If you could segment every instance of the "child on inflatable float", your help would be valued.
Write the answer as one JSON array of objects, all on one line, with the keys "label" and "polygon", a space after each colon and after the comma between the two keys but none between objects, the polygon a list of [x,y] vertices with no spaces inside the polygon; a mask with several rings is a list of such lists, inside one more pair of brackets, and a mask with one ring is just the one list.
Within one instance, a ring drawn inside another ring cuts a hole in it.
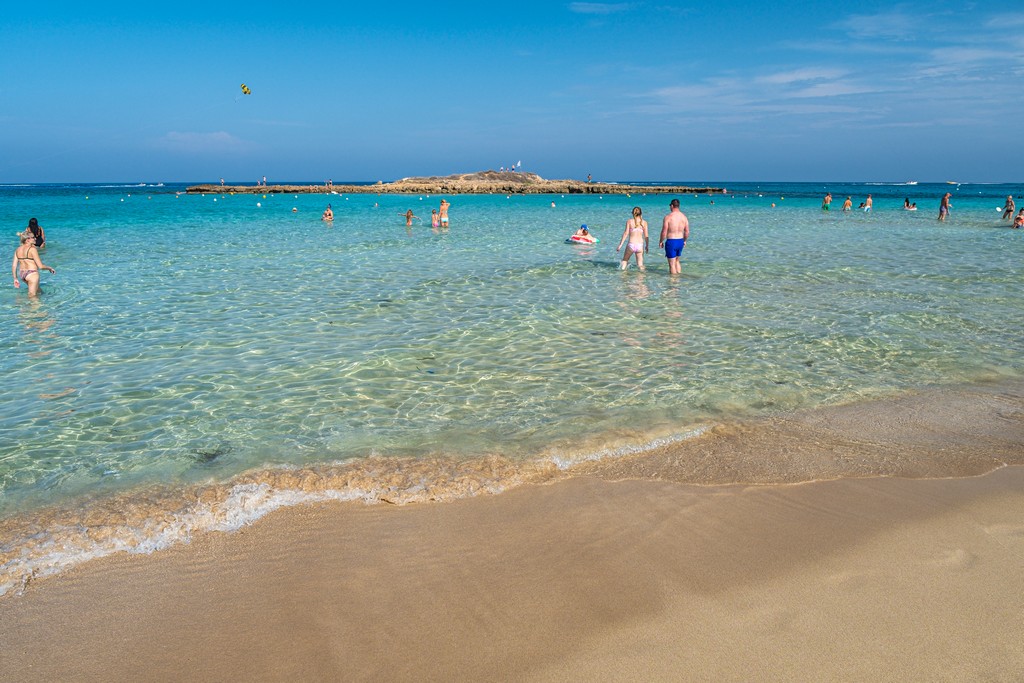
[{"label": "child on inflatable float", "polygon": [[573,243],[594,244],[600,241],[598,238],[590,234],[587,224],[583,224],[571,237],[566,240],[567,243]]}]

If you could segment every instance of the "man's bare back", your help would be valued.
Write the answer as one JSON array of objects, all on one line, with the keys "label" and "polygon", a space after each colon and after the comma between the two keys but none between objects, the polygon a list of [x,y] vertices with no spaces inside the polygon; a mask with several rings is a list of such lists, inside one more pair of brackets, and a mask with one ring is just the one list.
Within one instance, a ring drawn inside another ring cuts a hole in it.
[{"label": "man's bare back", "polygon": [[671,212],[664,217],[661,238],[660,238],[662,247],[665,239],[687,239],[689,236],[689,224],[688,219],[685,214],[680,211],[678,207],[674,207]]},{"label": "man's bare back", "polygon": [[664,248],[668,261],[670,274],[677,274],[681,272],[679,259],[685,244],[685,240],[689,238],[690,233],[689,222],[685,214],[680,211],[678,199],[673,199],[670,204],[670,213],[663,218],[663,225],[659,241],[659,248]]}]

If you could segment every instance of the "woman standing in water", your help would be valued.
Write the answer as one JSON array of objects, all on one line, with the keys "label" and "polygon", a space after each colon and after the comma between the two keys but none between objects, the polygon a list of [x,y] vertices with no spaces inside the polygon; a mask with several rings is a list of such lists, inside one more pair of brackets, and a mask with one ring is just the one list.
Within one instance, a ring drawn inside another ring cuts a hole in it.
[{"label": "woman standing in water", "polygon": [[12,275],[15,287],[20,288],[21,284],[18,277],[29,286],[29,296],[36,296],[39,292],[39,270],[46,270],[55,274],[55,269],[42,263],[40,259],[34,235],[27,230],[20,234],[20,246],[16,248],[12,262]]},{"label": "woman standing in water", "polygon": [[45,247],[45,233],[34,217],[29,220],[28,227],[28,231],[35,237],[35,246],[40,249]]},{"label": "woman standing in water", "polygon": [[623,245],[628,242],[620,263],[620,270],[626,270],[631,256],[635,253],[638,268],[645,271],[643,256],[649,249],[648,223],[642,219],[642,209],[638,206],[632,209],[632,218],[627,221],[620,243],[616,251],[622,249]]}]

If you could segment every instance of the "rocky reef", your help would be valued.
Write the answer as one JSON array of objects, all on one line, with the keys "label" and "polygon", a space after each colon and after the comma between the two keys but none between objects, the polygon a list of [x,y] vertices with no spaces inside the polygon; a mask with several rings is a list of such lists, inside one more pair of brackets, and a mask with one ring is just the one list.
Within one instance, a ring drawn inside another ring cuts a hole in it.
[{"label": "rocky reef", "polygon": [[596,181],[590,182],[575,180],[549,180],[528,172],[498,171],[488,170],[479,172],[427,177],[413,177],[367,185],[269,185],[265,186],[204,184],[188,187],[187,193],[241,193],[260,194],[283,193],[391,194],[642,194],[665,194],[726,193],[725,188],[676,186],[640,186]]}]

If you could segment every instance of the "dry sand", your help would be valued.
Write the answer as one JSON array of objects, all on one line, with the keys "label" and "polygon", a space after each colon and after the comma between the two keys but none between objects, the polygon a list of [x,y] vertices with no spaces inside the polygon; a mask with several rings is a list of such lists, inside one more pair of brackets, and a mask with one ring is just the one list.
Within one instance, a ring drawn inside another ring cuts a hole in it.
[{"label": "dry sand", "polygon": [[[1018,389],[962,392],[845,407],[788,418],[769,427],[727,430],[698,443],[592,467],[586,475],[450,503],[404,506],[327,504],[282,510],[235,534],[201,534],[191,544],[148,556],[113,556],[29,585],[25,593],[0,599],[0,679],[5,681],[216,680],[661,680],[1024,681],[1024,481],[1021,394]],[[811,456],[821,460],[816,469],[855,477],[859,467],[928,478],[948,469],[967,474],[999,468],[983,476],[936,479],[864,478],[794,484],[696,486],[676,479],[698,480],[710,461],[748,468],[753,460],[778,463],[762,478],[775,481],[799,476]]]}]

